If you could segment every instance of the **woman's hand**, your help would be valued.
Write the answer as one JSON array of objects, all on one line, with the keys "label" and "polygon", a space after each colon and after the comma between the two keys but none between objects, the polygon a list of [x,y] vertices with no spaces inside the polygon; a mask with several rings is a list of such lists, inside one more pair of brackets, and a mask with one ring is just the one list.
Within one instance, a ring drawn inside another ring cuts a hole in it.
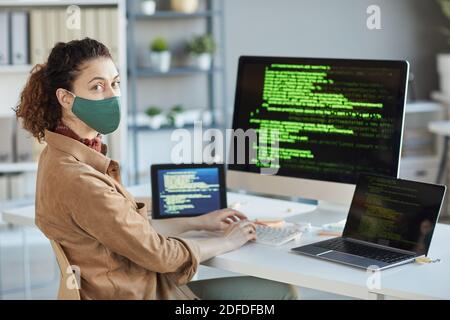
[{"label": "woman's hand", "polygon": [[227,229],[231,225],[236,222],[242,221],[244,220],[248,220],[246,216],[242,213],[238,211],[232,209],[226,208],[227,209],[222,209],[211,212],[198,217],[196,217],[197,221],[197,224],[201,230],[214,231],[223,231]]},{"label": "woman's hand", "polygon": [[238,222],[234,222],[230,224],[227,228],[224,233],[224,241],[227,247],[231,250],[237,249],[249,241],[256,240],[256,233],[255,224],[249,221],[240,221]]},{"label": "woman's hand", "polygon": [[194,240],[198,242],[200,250],[200,261],[202,262],[211,258],[229,251],[234,250],[239,248],[249,241],[256,240],[256,232],[254,223],[247,220],[243,220],[229,223],[221,236],[204,239]]}]

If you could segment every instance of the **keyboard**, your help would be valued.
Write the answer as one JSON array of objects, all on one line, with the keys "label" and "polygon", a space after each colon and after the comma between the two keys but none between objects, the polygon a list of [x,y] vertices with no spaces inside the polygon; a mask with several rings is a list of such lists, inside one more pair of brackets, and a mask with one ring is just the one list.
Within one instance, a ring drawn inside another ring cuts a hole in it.
[{"label": "keyboard", "polygon": [[294,227],[284,227],[280,228],[270,227],[258,224],[256,224],[256,232],[257,238],[255,242],[258,243],[267,245],[278,246],[282,245],[292,240],[297,239],[301,236],[302,232],[298,229]]},{"label": "keyboard", "polygon": [[413,258],[412,255],[405,254],[397,252],[374,247],[362,244],[347,240],[343,238],[335,238],[328,240],[313,244],[318,247],[359,256],[376,260],[385,262],[386,263],[393,264],[409,258]]}]

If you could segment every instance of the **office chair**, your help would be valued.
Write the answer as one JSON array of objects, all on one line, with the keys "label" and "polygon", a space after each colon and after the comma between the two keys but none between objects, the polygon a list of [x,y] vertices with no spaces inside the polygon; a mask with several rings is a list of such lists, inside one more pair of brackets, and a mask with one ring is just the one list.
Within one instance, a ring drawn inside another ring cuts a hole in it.
[{"label": "office chair", "polygon": [[[53,240],[49,240],[51,244],[57,260],[61,275],[59,288],[58,295],[58,300],[81,300],[79,288],[79,283],[78,283],[74,272],[67,272],[67,270],[73,270],[62,248],[58,243]],[[74,288],[70,288],[66,285],[69,283],[74,286]]]}]

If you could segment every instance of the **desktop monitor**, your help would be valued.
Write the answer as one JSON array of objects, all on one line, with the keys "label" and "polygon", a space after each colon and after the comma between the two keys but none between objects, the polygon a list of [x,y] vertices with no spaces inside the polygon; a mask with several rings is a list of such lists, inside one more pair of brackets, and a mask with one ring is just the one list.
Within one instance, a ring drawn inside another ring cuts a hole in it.
[{"label": "desktop monitor", "polygon": [[227,207],[224,168],[224,164],[155,164],[151,166],[152,208],[152,217],[156,219],[197,216]]},{"label": "desktop monitor", "polygon": [[[242,56],[239,60],[232,131],[253,129],[259,133],[264,129],[267,135],[264,142],[258,134],[257,143],[250,144],[246,139],[245,152],[245,161],[239,163],[237,137],[231,136],[230,156],[228,160],[227,181],[229,188],[274,195],[299,197],[349,205],[352,197],[359,172],[398,177],[409,64],[405,61],[360,60],[346,59],[272,57]],[[277,132],[276,145],[266,142],[272,131]],[[262,169],[273,166],[275,174],[261,174]],[[257,155],[251,159],[249,150],[253,150]],[[261,141],[265,143],[265,151],[260,145]]]}]

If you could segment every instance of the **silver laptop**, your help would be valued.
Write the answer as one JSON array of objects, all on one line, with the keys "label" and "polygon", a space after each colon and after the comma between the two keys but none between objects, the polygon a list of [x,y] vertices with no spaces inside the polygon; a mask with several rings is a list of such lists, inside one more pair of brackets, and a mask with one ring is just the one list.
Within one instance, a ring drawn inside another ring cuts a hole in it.
[{"label": "silver laptop", "polygon": [[445,186],[405,180],[390,177],[370,175],[360,175],[356,187],[342,237],[335,238],[291,249],[297,253],[365,269],[380,270],[411,262],[418,257],[427,255],[442,205],[446,189]]}]

